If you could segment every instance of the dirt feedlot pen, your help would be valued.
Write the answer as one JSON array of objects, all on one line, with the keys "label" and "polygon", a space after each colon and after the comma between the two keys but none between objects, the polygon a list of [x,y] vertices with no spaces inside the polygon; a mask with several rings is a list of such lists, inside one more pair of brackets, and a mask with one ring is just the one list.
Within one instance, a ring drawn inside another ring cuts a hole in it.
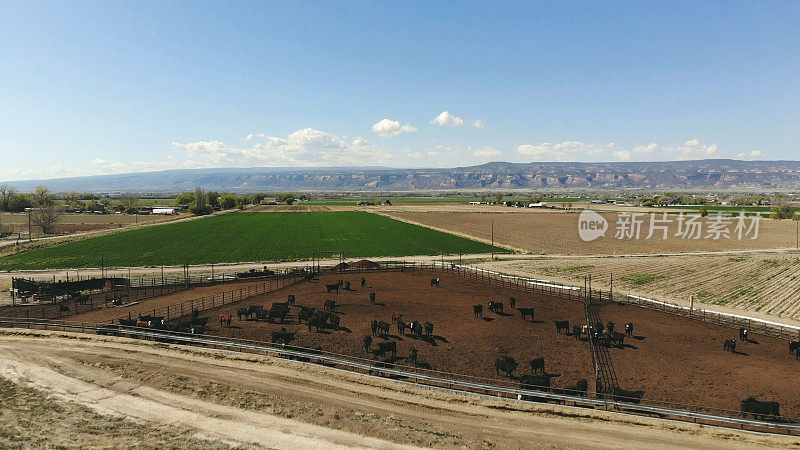
[{"label": "dirt feedlot pen", "polygon": [[[581,289],[536,282],[447,265],[434,268],[430,265],[392,264],[379,266],[378,270],[370,271],[345,269],[332,273],[324,269],[316,282],[302,283],[268,295],[240,302],[230,308],[254,302],[285,301],[286,293],[297,293],[298,303],[307,303],[312,296],[321,301],[325,293],[319,293],[319,288],[329,280],[344,279],[356,281],[363,277],[389,286],[385,292],[398,291],[397,286],[407,286],[410,293],[417,293],[419,298],[413,302],[433,307],[445,300],[452,304],[453,314],[460,314],[466,311],[467,319],[458,317],[458,323],[468,323],[468,328],[481,327],[481,332],[491,334],[491,324],[499,326],[500,333],[494,337],[505,342],[514,342],[515,346],[508,349],[511,354],[518,354],[518,347],[531,346],[540,338],[550,344],[554,333],[552,321],[530,325],[520,321],[519,316],[491,316],[496,320],[478,325],[466,321],[472,316],[471,307],[472,303],[483,303],[492,298],[503,299],[517,292],[518,306],[526,306],[523,302],[541,302],[537,314],[548,315],[547,301],[555,301],[551,314],[560,315],[572,307],[574,315],[569,319],[585,322]],[[609,304],[602,307],[611,306],[621,308],[622,312],[603,313],[609,319],[617,319],[613,314],[633,314],[644,340],[632,342],[636,348],[609,349],[615,363],[619,365],[620,385],[628,389],[639,388],[645,389],[646,393],[643,403],[648,407],[690,410],[700,413],[741,417],[738,407],[738,402],[743,394],[733,389],[734,393],[728,396],[729,402],[724,404],[709,402],[706,406],[684,405],[695,398],[702,399],[716,392],[713,385],[706,388],[702,384],[704,380],[713,380],[715,372],[726,373],[718,367],[712,366],[703,368],[703,364],[719,364],[712,361],[700,360],[700,368],[692,361],[681,360],[674,355],[686,353],[687,346],[694,345],[694,335],[698,333],[697,326],[707,335],[714,334],[720,339],[733,330],[722,327],[659,312]],[[753,345],[749,355],[745,356],[722,353],[721,342],[701,342],[703,347],[701,352],[714,360],[721,359],[723,366],[749,365],[758,370],[759,376],[749,370],[733,376],[731,382],[745,382],[741,392],[750,392],[753,375],[763,378],[762,364],[780,363],[779,370],[783,370],[789,362],[786,358],[778,360],[784,354],[771,354],[776,347],[775,338],[759,338],[761,343]],[[337,354],[349,354],[351,358],[358,358],[365,353],[357,353],[362,332],[358,309],[364,307],[356,304],[355,298],[359,293],[342,293],[338,298],[344,303],[343,325],[352,328],[353,333],[334,332],[330,335],[313,333],[302,336],[315,341],[291,343],[296,347],[315,348],[314,342],[324,343],[326,348]],[[453,358],[453,364],[434,368],[448,372],[440,377],[456,380],[466,380],[483,385],[500,386],[506,389],[519,390],[519,383],[493,376],[493,372],[470,373],[466,368],[469,364],[458,363]],[[560,336],[555,349],[562,354],[567,345],[577,356],[571,362],[585,367],[561,369],[567,382],[579,376],[587,378],[591,375],[590,357],[585,342],[581,343],[570,337]],[[652,364],[653,355],[669,362],[665,373],[678,372],[697,372],[696,379],[689,379],[690,384],[696,384],[699,392],[685,392],[687,380],[682,379],[662,381],[652,379],[651,374],[641,374],[636,371]],[[243,322],[244,330],[236,330],[237,337],[248,337],[248,330],[255,332],[256,340],[263,340],[265,331],[278,329],[281,325],[269,325],[265,323]],[[781,412],[785,415],[796,415],[797,400],[781,398]],[[667,322],[666,329],[648,328],[641,314],[656,314],[654,322]],[[447,324],[436,319],[437,327],[446,327],[441,334],[456,344],[461,342],[461,338],[446,330]],[[439,346],[420,348],[420,352],[445,350],[452,345],[441,342]],[[431,277],[442,278],[442,288],[431,288],[429,282]],[[688,344],[673,336],[676,330],[687,335],[690,340]],[[756,392],[758,398],[767,399],[774,398],[770,391]],[[662,339],[650,339],[663,334],[677,341],[662,343]],[[389,314],[394,306],[402,307],[403,303],[387,305],[385,314]],[[461,357],[475,352],[459,351],[457,356]],[[781,389],[784,396],[786,392],[796,392],[795,388]],[[524,325],[528,331],[521,333],[514,331]],[[484,368],[491,365],[491,360],[477,365]],[[414,367],[415,373],[429,373]],[[404,297],[403,301],[407,304],[413,297]],[[737,381],[739,374],[749,379]],[[783,350],[785,342],[778,342],[778,346]],[[386,296],[379,291],[379,301]],[[680,321],[677,327],[669,320]],[[210,311],[214,316],[219,308]],[[525,297],[522,292],[529,293],[531,297]],[[596,292],[592,292],[596,297],[603,297]],[[585,399],[585,402],[594,401],[599,399]],[[607,402],[607,398],[600,398],[601,402]],[[445,354],[442,360],[452,357]],[[497,344],[488,343],[493,349]],[[446,295],[452,290],[454,295]],[[457,290],[466,289],[466,293]],[[758,356],[758,352],[767,354]],[[553,316],[558,319],[565,317]]]}]

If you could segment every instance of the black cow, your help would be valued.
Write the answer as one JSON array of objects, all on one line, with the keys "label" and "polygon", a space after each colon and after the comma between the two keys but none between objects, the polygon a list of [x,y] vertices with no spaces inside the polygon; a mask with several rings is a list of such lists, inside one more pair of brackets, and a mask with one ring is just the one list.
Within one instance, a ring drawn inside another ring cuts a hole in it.
[{"label": "black cow", "polygon": [[327,284],[325,285],[327,292],[327,293],[336,292],[338,295],[340,285],[337,283],[335,284]]},{"label": "black cow", "polygon": [[384,321],[378,321],[377,324],[377,330],[379,335],[388,336],[390,332],[390,324]]},{"label": "black cow", "polygon": [[351,289],[351,283],[348,281],[344,283],[344,285],[343,289],[347,291],[350,291]]},{"label": "black cow", "polygon": [[409,327],[411,331],[411,333],[413,337],[418,339],[422,337],[423,331],[423,326],[420,322],[416,321],[413,321],[410,325]]},{"label": "black cow", "polygon": [[364,287],[366,283],[366,280],[363,276],[361,279],[361,286]]},{"label": "black cow", "polygon": [[237,316],[239,321],[241,321],[243,316],[246,318],[248,318],[250,314],[249,309],[245,307],[243,307],[237,309]]},{"label": "black cow", "polygon": [[529,307],[531,308],[519,308],[520,316],[521,314],[521,319],[524,320],[526,316],[529,316],[531,321],[534,322],[535,312],[533,307]]},{"label": "black cow", "polygon": [[743,327],[739,329],[739,339],[744,342],[748,342],[748,329]]},{"label": "black cow", "polygon": [[301,306],[300,310],[298,313],[298,323],[300,323],[304,320],[307,322],[314,314],[316,310],[312,307]]},{"label": "black cow", "polygon": [[415,366],[418,362],[418,351],[414,346],[410,347],[409,361]]},{"label": "black cow", "polygon": [[375,292],[371,292],[369,295],[370,304],[374,305],[376,302],[376,294]]},{"label": "black cow", "polygon": [[328,320],[330,323],[334,328],[334,330],[338,330],[339,328],[340,321],[340,317],[334,314],[328,314]]},{"label": "black cow", "polygon": [[609,333],[613,333],[615,328],[615,323],[611,321],[608,321],[607,324],[607,330]]},{"label": "black cow", "polygon": [[372,342],[372,336],[368,335],[367,335],[363,337],[362,342],[363,348],[364,346],[365,351],[369,352]]},{"label": "black cow", "polygon": [[374,353],[377,355],[382,356],[388,352],[392,353],[392,356],[396,356],[397,350],[397,343],[394,341],[389,341],[387,342],[378,342],[378,346]]},{"label": "black cow", "polygon": [[512,377],[514,372],[519,364],[511,357],[507,356],[503,356],[496,359],[495,364],[496,373],[499,375],[501,371],[506,373],[507,377]]},{"label": "black cow", "polygon": [[408,326],[402,319],[398,319],[396,322],[398,332],[401,336],[405,334],[405,331]]},{"label": "black cow", "polygon": [[791,341],[789,344],[789,350],[790,354],[795,354],[799,356],[800,356],[800,341]]},{"label": "black cow", "polygon": [[289,294],[287,298],[287,304],[290,306],[294,306],[296,302],[296,298],[294,294]]},{"label": "black cow", "polygon": [[376,320],[372,320],[370,326],[371,331],[373,336],[377,336],[378,326],[378,321]]},{"label": "black cow", "polygon": [[431,336],[433,332],[434,328],[434,324],[430,322],[425,322],[424,327],[426,336]]},{"label": "black cow", "polygon": [[328,320],[328,313],[318,310],[314,312],[312,317],[308,319],[307,323],[310,331],[313,326],[318,333],[326,327]]},{"label": "black cow", "polygon": [[514,297],[510,297],[509,302],[511,308],[514,309],[515,309],[516,299]]},{"label": "black cow", "polygon": [[284,327],[279,331],[273,331],[271,334],[271,342],[275,344],[288,344],[295,339],[295,332],[288,332]]},{"label": "black cow", "polygon": [[611,332],[607,334],[608,346],[615,345],[620,348],[624,348],[624,338],[627,336],[623,333],[617,332]]},{"label": "black cow", "polygon": [[326,299],[324,303],[324,311],[332,312],[335,310],[336,304],[336,300]]},{"label": "black cow", "polygon": [[565,334],[569,333],[569,321],[554,321],[555,326],[558,334],[562,332],[562,330]]},{"label": "black cow", "polygon": [[741,409],[745,417],[749,414],[752,414],[754,418],[758,419],[759,418],[776,418],[780,415],[779,410],[779,403],[772,401],[759,401],[752,397],[750,397],[741,402]]},{"label": "black cow", "polygon": [[264,309],[265,308],[261,305],[250,305],[248,308],[248,316],[250,316],[257,317]]},{"label": "black cow", "polygon": [[502,314],[504,309],[504,306],[502,302],[491,302],[490,301],[489,306],[490,311],[494,312],[498,314]]},{"label": "black cow", "polygon": [[732,353],[736,353],[736,340],[732,339],[724,340],[724,344],[723,349]]},{"label": "black cow", "polygon": [[475,318],[482,317],[482,311],[483,309],[481,304],[477,304],[479,305],[473,305],[473,310]]},{"label": "black cow", "polygon": [[615,401],[619,401],[637,404],[639,404],[644,394],[644,390],[626,390],[619,388],[614,388],[613,392],[612,397]]},{"label": "black cow", "polygon": [[578,325],[573,325],[572,329],[573,333],[573,335],[576,339],[580,339],[582,334],[582,326]]},{"label": "black cow", "polygon": [[625,325],[625,332],[626,336],[630,337],[633,335],[634,329],[634,325],[633,323],[629,323]]},{"label": "black cow", "polygon": [[270,310],[268,314],[268,319],[270,323],[274,322],[274,319],[279,318],[282,324],[290,312],[290,309],[287,305],[279,304],[273,306]]},{"label": "black cow", "polygon": [[531,374],[540,373],[545,375],[545,361],[544,357],[539,357],[534,359],[530,360]]},{"label": "black cow", "polygon": [[439,278],[432,278],[430,284],[433,288],[434,286],[438,287],[439,286],[440,280]]}]

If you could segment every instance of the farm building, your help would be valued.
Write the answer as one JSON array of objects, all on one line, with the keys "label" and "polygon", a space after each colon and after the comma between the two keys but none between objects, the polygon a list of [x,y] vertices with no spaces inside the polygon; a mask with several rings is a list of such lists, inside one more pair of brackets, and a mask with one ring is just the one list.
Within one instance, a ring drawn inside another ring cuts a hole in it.
[{"label": "farm building", "polygon": [[152,214],[163,215],[172,215],[177,214],[177,209],[175,208],[153,208],[152,213]]}]

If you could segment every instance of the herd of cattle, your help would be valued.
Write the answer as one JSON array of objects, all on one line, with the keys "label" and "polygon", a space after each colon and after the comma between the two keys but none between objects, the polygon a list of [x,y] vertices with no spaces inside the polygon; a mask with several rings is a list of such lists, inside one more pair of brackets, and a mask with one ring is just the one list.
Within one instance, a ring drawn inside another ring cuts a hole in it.
[{"label": "herd of cattle", "polygon": [[[800,361],[800,341],[789,341],[789,354],[795,357],[796,361]],[[732,353],[736,353],[737,341],[736,339],[726,339],[723,343],[723,350],[728,351]],[[749,330],[743,327],[739,329],[739,341],[746,343],[751,342],[748,336]]]},{"label": "herd of cattle", "polygon": [[[239,321],[262,321],[272,323],[288,324],[293,317],[297,324],[305,323],[309,329],[319,332],[329,328],[335,331],[341,329],[340,318],[336,313],[337,301],[330,299],[325,299],[322,310],[297,304],[295,295],[289,294],[285,302],[273,302],[269,308],[262,305],[251,305],[235,310]],[[418,320],[407,321],[399,312],[393,312],[390,321],[375,319],[370,322],[371,335],[363,336],[362,343],[364,350],[378,359],[376,365],[389,367],[398,361],[398,342],[392,339],[392,327],[396,327],[398,336],[430,341],[436,338],[433,334],[435,325],[431,322]],[[589,383],[586,379],[580,379],[570,386],[557,388],[551,386],[551,380],[555,375],[546,373],[545,357],[537,357],[527,361],[528,371],[515,379],[514,375],[520,364],[513,357],[503,355],[496,358],[494,364],[495,372],[517,380],[521,389],[544,391],[579,396],[587,396]],[[624,347],[625,338],[633,336],[634,323],[624,324],[624,332],[617,331],[616,323],[609,321],[605,324],[598,322],[592,325],[570,325],[569,320],[554,321],[555,329],[558,334],[571,335],[580,340],[592,340],[597,345]],[[120,327],[146,327],[165,331],[203,334],[210,318],[200,316],[199,311],[195,310],[189,316],[166,322],[164,317],[146,315],[135,318],[119,319]],[[767,419],[779,416],[779,402],[759,401],[751,396],[740,403],[744,415]],[[616,389],[610,397],[616,400],[639,403],[645,392]],[[271,342],[287,345],[296,338],[297,331],[288,331],[284,326],[278,331],[271,331]],[[508,305],[519,313],[521,319],[535,322],[536,312],[533,307],[516,307],[517,301],[512,296],[508,301]],[[326,293],[337,293],[341,290],[351,291],[351,282],[340,280],[336,283],[324,285]],[[429,364],[419,361],[417,348],[409,346],[406,360],[415,366],[431,368]],[[504,303],[492,300],[486,306],[486,310],[495,314],[509,316],[504,311]],[[790,341],[788,351],[800,361],[800,341]],[[229,314],[219,314],[220,327],[231,327],[233,316]],[[735,353],[737,340],[728,338],[723,345],[724,349]],[[483,318],[484,304],[475,304],[472,309],[476,318]],[[742,327],[739,331],[739,341],[749,342],[747,329]],[[370,304],[376,304],[376,292],[370,292],[369,297]],[[441,279],[431,278],[430,287],[438,287]],[[111,334],[118,327],[109,326],[107,331]],[[361,287],[366,286],[366,279],[361,277]],[[291,309],[295,308],[296,313],[292,318]]]}]

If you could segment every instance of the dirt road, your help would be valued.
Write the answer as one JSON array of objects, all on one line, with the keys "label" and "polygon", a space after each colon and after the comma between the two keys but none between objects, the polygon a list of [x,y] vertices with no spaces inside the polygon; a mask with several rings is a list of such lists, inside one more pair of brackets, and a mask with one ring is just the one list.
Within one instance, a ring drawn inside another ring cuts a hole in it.
[{"label": "dirt road", "polygon": [[[82,405],[104,416],[120,416],[161,429],[191,429],[186,438],[234,446],[284,448],[358,447],[365,448],[437,447],[572,448],[589,446],[606,448],[659,447],[725,448],[763,446],[793,447],[798,439],[748,433],[548,405],[530,405],[474,398],[424,390],[390,381],[253,355],[233,357],[202,350],[189,350],[117,338],[87,339],[63,333],[0,332],[0,377],[23,386],[49,392],[56,401]],[[22,412],[0,405],[4,421]],[[80,446],[88,436],[72,435],[71,445]],[[98,434],[93,434],[91,442],[97,442]]]}]

